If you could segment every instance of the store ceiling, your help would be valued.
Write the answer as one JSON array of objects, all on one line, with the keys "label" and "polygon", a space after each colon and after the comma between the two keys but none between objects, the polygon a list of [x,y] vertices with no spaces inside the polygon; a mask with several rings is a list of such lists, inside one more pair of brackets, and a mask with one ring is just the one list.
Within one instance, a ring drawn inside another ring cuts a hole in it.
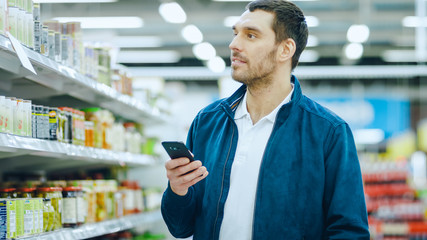
[{"label": "store ceiling", "polygon": [[[232,37],[231,28],[224,26],[224,19],[229,16],[238,16],[243,12],[247,2],[219,2],[208,0],[184,0],[176,1],[182,6],[188,18],[184,24],[175,24],[167,23],[160,15],[158,9],[162,1],[152,0],[120,0],[112,3],[90,3],[42,4],[42,21],[56,17],[121,16],[137,16],[143,19],[143,27],[132,29],[92,29],[83,31],[83,39],[93,41],[116,42],[118,36],[142,36],[150,38],[139,41],[148,44],[158,40],[161,41],[155,43],[156,47],[145,47],[123,48],[119,51],[149,51],[151,52],[136,53],[137,56],[144,55],[149,59],[138,60],[128,65],[141,66],[153,65],[184,66],[192,66],[201,65],[200,61],[195,60],[192,50],[193,44],[186,42],[180,33],[181,29],[189,24],[193,24],[199,28],[203,34],[203,40],[212,44],[215,48],[218,56],[222,56],[227,63],[230,51],[227,47]],[[315,16],[318,20],[318,26],[309,28],[310,34],[317,38],[318,45],[306,49],[315,51],[319,58],[316,64],[330,64],[355,63],[359,61],[346,61],[343,57],[343,48],[348,42],[346,37],[348,28],[353,24],[366,24],[370,30],[370,37],[364,45],[364,62],[372,64],[384,64],[384,55],[390,54],[389,50],[415,50],[415,28],[403,26],[402,21],[406,16],[415,16],[415,0],[319,0],[317,1],[294,1],[297,5],[301,7],[306,16]],[[162,63],[156,58],[166,57],[169,53],[176,59],[177,63]],[[426,46],[427,41],[423,41]]]}]

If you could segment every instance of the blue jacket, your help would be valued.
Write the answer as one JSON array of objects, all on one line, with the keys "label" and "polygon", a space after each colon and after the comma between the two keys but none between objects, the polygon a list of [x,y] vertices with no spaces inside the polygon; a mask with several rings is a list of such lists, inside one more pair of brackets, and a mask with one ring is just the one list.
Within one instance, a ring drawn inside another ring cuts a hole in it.
[{"label": "blue jacket", "polygon": [[[253,226],[253,239],[288,239],[292,240],[301,239],[369,239],[367,216],[360,168],[352,133],[348,125],[335,114],[303,95],[298,80],[293,75],[291,80],[294,84],[294,91],[291,101],[281,107],[265,150],[260,169],[256,197]],[[243,86],[229,98],[217,101],[200,111],[193,122],[188,135],[187,146],[209,171],[207,178],[191,187],[185,196],[175,195],[169,186],[164,193],[161,208],[163,217],[172,235],[181,238],[193,235],[195,240],[204,239],[218,239],[224,212],[224,208],[230,185],[230,175],[238,139],[237,127],[234,121],[235,111],[247,88]]]}]

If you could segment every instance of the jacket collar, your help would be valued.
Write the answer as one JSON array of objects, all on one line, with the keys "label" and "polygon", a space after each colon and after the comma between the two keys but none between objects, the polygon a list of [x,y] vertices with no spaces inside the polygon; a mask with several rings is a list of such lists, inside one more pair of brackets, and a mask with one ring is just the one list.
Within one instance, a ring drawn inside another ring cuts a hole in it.
[{"label": "jacket collar", "polygon": [[[234,118],[234,117],[237,107],[242,100],[246,92],[247,87],[246,85],[242,85],[239,89],[234,92],[231,96],[225,99],[222,103],[223,106],[228,113]],[[287,104],[285,105],[287,106],[291,105],[292,106],[297,104],[300,100],[302,95],[302,91],[298,80],[297,77],[292,74],[291,77],[291,81],[294,85],[293,93],[291,99],[291,101]],[[278,115],[281,112],[279,111]],[[282,108],[284,107],[283,105]]]}]

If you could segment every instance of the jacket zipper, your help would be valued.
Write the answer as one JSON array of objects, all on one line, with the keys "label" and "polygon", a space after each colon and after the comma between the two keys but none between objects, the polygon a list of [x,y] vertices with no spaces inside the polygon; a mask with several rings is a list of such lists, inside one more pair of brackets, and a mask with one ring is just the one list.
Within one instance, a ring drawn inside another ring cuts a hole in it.
[{"label": "jacket zipper", "polygon": [[211,239],[215,239],[215,231],[217,223],[217,222],[219,215],[219,209],[222,196],[223,192],[224,185],[225,171],[226,165],[229,159],[230,154],[233,142],[233,139],[235,131],[236,126],[233,126],[233,130],[231,138],[229,150],[227,156],[226,161],[224,165],[223,175],[221,183],[221,193],[218,201],[217,208],[217,213],[214,224],[213,233],[213,238]]},{"label": "jacket zipper", "polygon": [[261,172],[262,166],[266,152],[267,149],[270,145],[270,141],[271,139],[276,126],[277,121],[278,113],[277,113],[275,121],[273,125],[272,131],[267,142],[267,144],[263,154],[262,158],[258,175],[257,183],[257,187],[254,204],[253,218],[252,227],[252,239],[254,239],[255,227],[254,229],[255,221],[255,216],[257,203],[257,199],[259,186],[259,177]]}]

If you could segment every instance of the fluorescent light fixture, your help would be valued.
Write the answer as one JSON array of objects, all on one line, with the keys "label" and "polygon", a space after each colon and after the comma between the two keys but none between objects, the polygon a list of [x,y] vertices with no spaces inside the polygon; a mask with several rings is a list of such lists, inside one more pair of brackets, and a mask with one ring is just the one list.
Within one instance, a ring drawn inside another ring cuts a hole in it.
[{"label": "fluorescent light fixture", "polygon": [[164,44],[163,43],[161,38],[156,36],[118,36],[113,38],[111,42],[115,46],[122,48],[142,48],[147,47],[145,48],[154,47],[160,47]]},{"label": "fluorescent light fixture", "polygon": [[34,0],[34,3],[107,3],[116,2],[119,0]]},{"label": "fluorescent light fixture", "polygon": [[224,19],[223,23],[224,25],[224,26],[228,27],[232,28],[231,27],[235,25],[235,24],[240,18],[240,16],[229,16],[225,18]]},{"label": "fluorescent light fixture", "polygon": [[319,45],[319,42],[317,37],[313,35],[309,35],[308,38],[307,43],[307,47],[314,47]]},{"label": "fluorescent light fixture", "polygon": [[427,27],[427,17],[422,18],[414,16],[406,16],[408,17],[404,17],[402,21],[402,25],[406,27]]},{"label": "fluorescent light fixture", "polygon": [[81,27],[84,29],[108,29],[131,28],[139,28],[143,26],[143,20],[139,17],[119,17],[113,16],[115,17],[60,17],[53,19],[63,23],[68,22],[81,22]]},{"label": "fluorescent light fixture", "polygon": [[[214,0],[212,1],[221,2],[250,2],[254,0]],[[317,0],[292,0],[292,2],[305,1],[319,1]]]},{"label": "fluorescent light fixture", "polygon": [[196,57],[197,58],[201,60],[209,60],[215,57],[216,55],[216,51],[214,47],[211,44],[207,42],[202,42],[204,43],[201,43],[194,45],[192,49],[193,51],[193,53]]},{"label": "fluorescent light fixture", "polygon": [[318,52],[314,50],[304,50],[301,55],[299,61],[300,62],[316,62],[318,61],[320,57]]},{"label": "fluorescent light fixture", "polygon": [[362,57],[363,53],[363,45],[359,43],[349,43],[351,44],[347,44],[344,49],[345,53],[345,56],[349,59],[354,60],[359,59]]},{"label": "fluorescent light fixture", "polygon": [[118,53],[117,62],[120,63],[174,63],[178,62],[181,58],[180,54],[176,51],[121,51]]},{"label": "fluorescent light fixture", "polygon": [[427,61],[427,59],[419,59],[415,50],[387,50],[382,53],[382,59],[387,62],[397,62],[395,63],[402,62],[410,62]]},{"label": "fluorescent light fixture", "polygon": [[226,66],[225,62],[221,57],[217,56],[211,59],[207,62],[207,66],[211,71],[216,73],[220,73],[224,71]]},{"label": "fluorescent light fixture", "polygon": [[368,27],[368,26],[362,24],[362,25],[351,25],[347,32],[347,38],[349,42],[356,43],[363,43],[367,41],[369,37],[370,31]]},{"label": "fluorescent light fixture", "polygon": [[359,144],[377,144],[383,141],[385,137],[385,134],[383,130],[379,129],[360,129],[353,131],[354,133],[354,138],[356,143]]},{"label": "fluorescent light fixture", "polygon": [[305,17],[306,21],[308,27],[317,27],[319,25],[319,21],[317,17],[313,16],[307,16]]},{"label": "fluorescent light fixture", "polygon": [[181,34],[186,41],[193,44],[201,43],[203,40],[203,35],[201,31],[194,25],[188,25],[182,29]]},{"label": "fluorescent light fixture", "polygon": [[172,2],[168,3],[162,3],[159,7],[159,12],[165,21],[172,23],[183,23],[185,22],[187,17],[185,12],[179,4],[175,2]]}]

